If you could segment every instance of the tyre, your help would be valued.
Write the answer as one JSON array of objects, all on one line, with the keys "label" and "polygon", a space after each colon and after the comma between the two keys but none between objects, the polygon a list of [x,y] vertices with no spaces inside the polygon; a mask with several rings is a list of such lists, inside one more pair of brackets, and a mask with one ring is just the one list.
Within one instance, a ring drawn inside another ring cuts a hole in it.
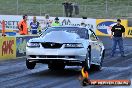
[{"label": "tyre", "polygon": [[101,70],[102,69],[102,65],[104,58],[105,51],[103,51],[101,59],[100,65],[96,65],[92,64],[91,67],[92,70],[97,71]]},{"label": "tyre", "polygon": [[56,63],[51,63],[53,64],[48,64],[48,68],[51,70],[62,70],[66,67],[65,66],[64,64]]},{"label": "tyre", "polygon": [[26,61],[26,65],[28,69],[34,69],[34,68],[36,64],[35,62],[29,62],[27,59]]},{"label": "tyre", "polygon": [[91,49],[88,49],[87,51],[86,58],[84,62],[84,65],[83,65],[85,68],[85,70],[89,71],[90,67],[91,63],[90,65],[91,57]]}]

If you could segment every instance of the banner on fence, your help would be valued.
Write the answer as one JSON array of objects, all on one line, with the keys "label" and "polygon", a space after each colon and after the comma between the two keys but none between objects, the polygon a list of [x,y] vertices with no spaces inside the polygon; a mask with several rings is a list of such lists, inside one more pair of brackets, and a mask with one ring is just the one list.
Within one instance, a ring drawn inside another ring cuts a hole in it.
[{"label": "banner on fence", "polygon": [[[110,36],[111,32],[111,28],[115,25],[116,25],[116,19],[97,19],[96,22],[96,30],[97,28],[96,33],[97,35],[106,36]],[[121,23],[125,28],[127,32],[127,23],[128,25],[127,20],[122,19]]]},{"label": "banner on fence", "polygon": [[39,37],[37,36],[18,36],[20,37],[16,37],[16,57],[19,57],[27,55],[26,54],[26,45],[28,41],[32,38]]},{"label": "banner on fence", "polygon": [[16,58],[16,42],[15,37],[1,37],[0,40],[1,41],[0,44],[0,52],[1,50],[0,54],[0,58],[5,59],[11,58],[9,59],[14,58]]},{"label": "banner on fence", "polygon": [[[95,32],[96,26],[96,19],[92,19],[90,18],[86,19],[78,18],[62,17],[59,17],[60,23],[63,25],[69,25],[76,26],[80,26],[82,22],[85,22],[88,28],[94,29]],[[7,29],[18,30],[17,25],[20,20],[22,20],[22,16],[20,15],[0,15],[0,31],[1,29],[2,25],[1,27],[2,20],[5,20],[6,28]],[[43,29],[44,28],[46,24],[46,20],[44,16],[36,16],[37,18],[37,20],[40,24],[41,29]],[[33,16],[28,16],[28,20],[27,21],[29,27],[30,22],[34,21],[33,20]],[[51,22],[53,22],[55,18],[56,17],[51,17],[49,18]]]},{"label": "banner on fence", "polygon": [[126,37],[132,37],[132,27],[128,27],[126,31]]}]

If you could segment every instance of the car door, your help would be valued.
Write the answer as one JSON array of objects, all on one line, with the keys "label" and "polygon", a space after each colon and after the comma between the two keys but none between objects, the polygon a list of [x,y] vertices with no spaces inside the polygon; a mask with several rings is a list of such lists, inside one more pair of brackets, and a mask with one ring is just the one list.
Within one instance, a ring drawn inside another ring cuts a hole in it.
[{"label": "car door", "polygon": [[101,57],[100,59],[101,55],[101,51],[100,42],[98,38],[92,30],[89,30],[89,40],[91,47],[91,63],[100,63]]}]

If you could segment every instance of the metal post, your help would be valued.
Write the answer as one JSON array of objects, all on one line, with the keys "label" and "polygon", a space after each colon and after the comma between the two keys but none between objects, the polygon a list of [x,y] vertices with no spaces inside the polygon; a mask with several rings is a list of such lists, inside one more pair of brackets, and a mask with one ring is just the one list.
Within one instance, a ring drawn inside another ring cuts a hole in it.
[{"label": "metal post", "polygon": [[129,13],[129,5],[130,1],[128,1],[128,3],[126,12],[126,16],[128,19]]},{"label": "metal post", "polygon": [[108,2],[109,1],[105,0],[106,2],[105,6],[106,5],[105,7],[106,9],[105,13],[106,11],[106,17],[108,14]]},{"label": "metal post", "polygon": [[63,5],[63,17],[65,17],[65,9]]},{"label": "metal post", "polygon": [[41,3],[40,5],[40,17],[41,15],[42,10],[41,7]]},{"label": "metal post", "polygon": [[17,14],[18,16],[18,11],[19,5],[19,1],[17,0]]},{"label": "metal post", "polygon": [[3,19],[2,24],[2,36],[5,36],[5,21]]}]

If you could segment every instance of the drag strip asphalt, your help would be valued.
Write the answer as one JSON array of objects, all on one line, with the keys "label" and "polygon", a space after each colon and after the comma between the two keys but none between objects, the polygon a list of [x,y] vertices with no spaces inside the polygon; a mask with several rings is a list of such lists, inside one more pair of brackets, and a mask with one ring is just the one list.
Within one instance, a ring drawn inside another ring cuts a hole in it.
[{"label": "drag strip asphalt", "polygon": [[[57,71],[53,71],[49,70],[46,64],[37,64],[35,68],[36,69],[31,70],[27,69],[26,66],[25,62],[26,58],[18,58],[20,59],[16,59],[10,60],[0,61],[0,88],[83,88],[81,84],[79,80],[79,76],[81,75],[80,71],[81,67],[77,66],[72,66],[74,67],[67,66],[65,70]],[[117,50],[115,57],[110,57],[112,42],[112,40],[108,37],[99,37],[101,41],[103,41],[104,44],[106,48],[106,52],[105,57],[103,64],[103,67],[101,71],[93,71],[89,72],[89,78],[92,79],[127,79],[132,80],[132,38],[128,38],[124,39],[124,45],[126,57],[121,57],[119,53],[119,50]],[[132,86],[91,86],[86,86],[85,88],[132,88]]]}]

